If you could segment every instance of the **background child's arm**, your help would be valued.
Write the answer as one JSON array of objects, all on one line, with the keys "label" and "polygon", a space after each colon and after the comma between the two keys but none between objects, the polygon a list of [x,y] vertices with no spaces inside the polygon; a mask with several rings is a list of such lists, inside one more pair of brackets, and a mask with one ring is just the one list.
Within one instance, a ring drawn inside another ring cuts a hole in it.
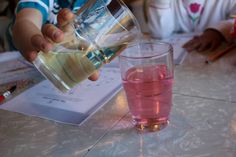
[{"label": "background child's arm", "polygon": [[[233,25],[234,19],[229,16],[236,14],[236,1],[234,0],[229,0],[228,3],[223,2],[221,10],[217,10],[215,11],[220,11],[224,13],[225,19],[225,20],[220,21],[217,23],[206,28],[202,35],[194,37],[194,38],[182,46],[188,51],[192,51],[195,50],[199,51],[214,50],[220,46],[223,41],[228,42],[232,42],[232,36],[230,32],[231,32]],[[209,18],[213,18],[209,15],[209,17]]]},{"label": "background child's arm", "polygon": [[210,30],[212,28],[217,30],[223,35],[224,39],[228,42],[232,42],[232,37],[229,32],[231,32],[232,27],[234,23],[234,19],[230,16],[232,15],[236,15],[236,1],[234,0],[229,0],[225,2],[222,7],[222,10],[218,10],[221,11],[225,14],[225,19],[221,21],[217,24],[215,25],[209,26]]},{"label": "background child's arm", "polygon": [[172,0],[150,0],[148,1],[147,2],[147,14],[148,24],[149,28],[152,33],[153,36],[159,38],[164,38],[169,36],[173,33],[175,29],[174,18],[174,9],[171,8],[171,6]]}]

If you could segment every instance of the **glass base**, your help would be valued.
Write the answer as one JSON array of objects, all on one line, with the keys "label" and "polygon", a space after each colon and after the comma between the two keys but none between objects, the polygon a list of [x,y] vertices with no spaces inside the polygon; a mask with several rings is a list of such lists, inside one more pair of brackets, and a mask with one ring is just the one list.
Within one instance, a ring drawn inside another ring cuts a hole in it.
[{"label": "glass base", "polygon": [[135,119],[133,120],[135,128],[139,131],[142,132],[152,132],[159,131],[163,129],[169,124],[169,120],[167,119],[162,120],[154,118],[151,118],[147,119]]}]

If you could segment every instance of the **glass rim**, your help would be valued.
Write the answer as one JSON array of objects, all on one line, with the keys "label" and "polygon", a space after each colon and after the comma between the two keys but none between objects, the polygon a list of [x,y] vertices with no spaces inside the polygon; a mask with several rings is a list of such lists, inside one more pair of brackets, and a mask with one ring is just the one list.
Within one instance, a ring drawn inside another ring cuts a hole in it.
[{"label": "glass rim", "polygon": [[[139,24],[137,19],[134,15],[130,9],[126,4],[124,1],[120,0],[110,0],[112,1],[109,3],[113,3],[111,2],[113,1],[114,4],[114,1],[116,1],[122,8],[122,6],[126,8],[122,10],[124,10],[124,11],[128,13],[128,14],[131,18],[135,24],[137,28],[138,26],[139,28]],[[110,8],[109,10],[107,6],[106,8],[112,16],[114,16],[111,11]],[[105,0],[102,0],[104,4],[106,4]],[[121,23],[117,21],[121,26],[122,24]]]},{"label": "glass rim", "polygon": [[[167,45],[167,50],[166,50],[161,53],[155,54],[151,54],[144,56],[128,56],[123,53],[122,52],[119,56],[120,58],[135,59],[145,59],[157,57],[161,57],[166,55],[171,52],[173,53],[173,47],[170,43],[154,39],[149,40],[151,39],[147,40],[142,40],[136,43],[133,43],[126,48],[128,49],[132,47],[144,44],[152,44]],[[124,51],[126,51],[125,49]]]},{"label": "glass rim", "polygon": [[[114,1],[116,1],[122,8],[122,6],[126,8],[122,10],[124,10],[124,11],[128,13],[128,14],[131,18],[135,24],[137,28],[138,26],[139,28],[139,24],[137,19],[134,15],[130,9],[126,4],[124,1],[121,0],[112,0],[109,2],[112,3],[112,1],[113,1],[114,4]],[[107,6],[106,8],[112,16],[114,16],[111,11],[110,8],[109,10]],[[102,2],[106,4],[105,0],[101,0],[104,1]],[[121,25],[122,25],[119,21],[118,23]]]},{"label": "glass rim", "polygon": [[[99,0],[105,7],[105,9],[110,16],[114,18],[117,18],[114,15],[114,14],[110,8],[109,9],[108,5],[114,3],[118,3],[119,6],[115,5],[113,5],[117,8],[118,6],[122,11],[127,13],[127,14],[134,23],[138,30],[141,30],[137,19],[134,15],[130,9],[126,4],[126,3],[121,0],[110,0],[109,4],[105,3],[109,0]],[[72,23],[71,24],[74,30],[80,30],[80,32],[84,32],[82,34],[75,31],[76,35],[84,38],[92,43],[95,47],[99,48],[99,46],[94,41],[92,36],[91,38],[91,34],[87,33],[87,31],[83,31],[85,30],[81,28],[83,27],[78,27],[76,26],[77,21],[77,17],[76,16]],[[75,13],[80,15],[86,8],[87,7],[96,3],[98,1],[94,0],[89,0]],[[119,22],[121,21],[115,20],[116,23],[125,28],[122,23]],[[79,15],[78,17],[80,17]],[[80,25],[80,22],[79,23]]]},{"label": "glass rim", "polygon": [[[126,4],[126,3],[121,0],[110,0],[110,4],[111,3],[115,1],[120,5],[121,8],[122,6],[126,8],[122,10],[124,10],[124,11],[128,12],[129,16],[131,16],[131,18],[135,21],[133,22],[138,23],[137,19],[136,18],[130,9]],[[92,4],[96,3],[96,0],[95,1],[93,0],[89,0],[79,9],[78,9],[76,13],[79,14],[83,12],[81,11],[83,11],[85,7],[87,7]],[[98,0],[102,2],[105,7],[106,5],[106,8],[111,15],[113,16],[113,15],[110,9],[109,9],[107,4],[105,0]],[[116,4],[115,6],[117,7]]]}]

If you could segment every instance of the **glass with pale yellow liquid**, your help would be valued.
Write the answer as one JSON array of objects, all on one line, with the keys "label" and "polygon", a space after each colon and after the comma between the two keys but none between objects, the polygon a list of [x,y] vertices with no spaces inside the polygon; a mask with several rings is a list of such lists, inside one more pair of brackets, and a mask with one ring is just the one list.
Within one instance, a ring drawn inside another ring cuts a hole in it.
[{"label": "glass with pale yellow liquid", "polygon": [[61,91],[64,92],[68,91],[80,82],[86,79],[103,65],[110,62],[126,48],[128,44],[135,42],[140,34],[140,28],[134,16],[125,4],[120,0],[88,0],[82,8],[78,10],[76,17],[72,23],[64,27],[65,36],[63,41],[60,43],[55,43],[53,50],[47,53],[41,52],[40,51],[34,63],[38,70]]}]

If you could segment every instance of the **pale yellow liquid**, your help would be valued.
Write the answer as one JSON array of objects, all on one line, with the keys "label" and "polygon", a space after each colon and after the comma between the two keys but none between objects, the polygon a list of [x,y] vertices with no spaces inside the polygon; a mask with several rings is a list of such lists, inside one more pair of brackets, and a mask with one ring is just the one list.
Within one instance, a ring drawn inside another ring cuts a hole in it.
[{"label": "pale yellow liquid", "polygon": [[70,52],[62,53],[64,52],[57,53],[53,52],[45,53],[40,52],[37,58],[34,62],[35,65],[42,74],[49,80],[60,90],[63,92],[65,92],[69,90],[77,84],[83,80],[87,79],[96,69],[96,68],[88,58],[81,53]]},{"label": "pale yellow liquid", "polygon": [[[95,72],[98,67],[95,66],[92,61],[89,60],[85,54],[93,51],[95,48],[92,44],[84,39],[78,37],[73,33],[66,33],[63,42],[54,45],[54,50],[50,52],[46,53],[40,52],[34,63],[37,69],[61,91],[64,92],[68,91],[80,82],[86,79]],[[101,51],[105,50],[104,46],[105,47],[109,47],[110,50],[114,52],[114,54],[112,53],[107,56],[102,56],[106,60],[101,62],[101,64],[105,64],[110,62],[110,61],[124,50],[129,42],[133,41],[138,34],[140,34],[140,30],[139,27],[132,28],[138,32],[134,33],[131,33],[127,30],[119,32],[120,26],[117,28],[112,25],[111,24],[111,28],[105,28],[111,31],[106,31],[106,34],[103,33],[102,38],[96,39],[96,47],[103,47]],[[122,21],[128,24],[129,22]],[[114,27],[114,29],[110,29]],[[131,25],[134,23],[129,24]]]}]

